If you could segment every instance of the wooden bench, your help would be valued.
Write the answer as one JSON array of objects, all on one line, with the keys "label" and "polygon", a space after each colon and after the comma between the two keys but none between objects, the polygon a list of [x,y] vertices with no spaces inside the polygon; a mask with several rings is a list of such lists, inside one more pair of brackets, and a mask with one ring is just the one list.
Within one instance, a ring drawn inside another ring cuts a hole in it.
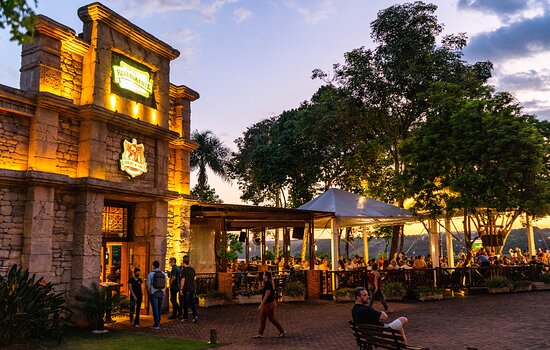
[{"label": "wooden bench", "polygon": [[356,338],[357,344],[360,350],[372,350],[375,348],[389,349],[418,350],[430,350],[424,347],[413,346],[406,344],[403,336],[400,331],[397,331],[393,329],[375,325],[365,324],[355,324],[352,320],[349,323]]}]

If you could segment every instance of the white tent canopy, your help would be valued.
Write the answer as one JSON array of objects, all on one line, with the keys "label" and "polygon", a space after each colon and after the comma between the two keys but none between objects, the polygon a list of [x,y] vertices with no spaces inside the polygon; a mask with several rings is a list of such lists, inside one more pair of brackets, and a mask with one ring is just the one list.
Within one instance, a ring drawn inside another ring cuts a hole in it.
[{"label": "white tent canopy", "polygon": [[[412,213],[399,207],[339,189],[331,188],[329,190],[310,201],[299,207],[299,209],[331,212],[335,213],[332,219],[331,251],[332,261],[332,269],[337,271],[337,262],[339,258],[338,245],[339,236],[338,231],[338,227],[363,226],[363,242],[365,250],[365,257],[367,257],[368,251],[368,246],[366,232],[366,226],[377,225],[396,225],[416,221]],[[333,280],[333,288],[337,288],[337,282],[335,277]]]},{"label": "white tent canopy", "polygon": [[415,221],[412,213],[399,207],[356,194],[339,189],[331,188],[329,190],[299,207],[299,209],[319,211],[334,212],[336,221],[339,227],[344,227],[370,225],[376,224],[395,225]]}]

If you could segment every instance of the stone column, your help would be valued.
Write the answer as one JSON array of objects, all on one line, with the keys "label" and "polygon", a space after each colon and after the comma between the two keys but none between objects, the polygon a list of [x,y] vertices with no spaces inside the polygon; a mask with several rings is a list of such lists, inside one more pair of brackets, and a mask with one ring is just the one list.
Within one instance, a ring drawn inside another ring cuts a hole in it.
[{"label": "stone column", "polygon": [[532,221],[531,216],[527,214],[525,214],[526,229],[528,241],[528,249],[530,256],[536,255],[536,251],[534,233]]},{"label": "stone column", "polygon": [[77,173],[77,177],[92,177],[101,179],[105,179],[105,173],[107,134],[107,128],[106,124],[88,119],[81,121],[79,145]]},{"label": "stone column", "polygon": [[135,211],[134,229],[135,231],[136,241],[142,241],[149,242],[150,246],[150,260],[151,264],[155,260],[159,261],[161,270],[165,270],[166,247],[168,206],[168,203],[164,201],[157,201],[153,202],[137,203]]},{"label": "stone column", "polygon": [[[338,271],[338,265],[339,253],[338,249],[339,243],[338,227],[337,223],[336,218],[332,218],[332,223],[331,246],[331,254],[332,262],[331,260],[332,265],[331,270]],[[332,280],[332,286],[333,290],[336,290],[338,286],[337,275],[332,275],[334,276]]]},{"label": "stone column", "polygon": [[439,261],[439,231],[437,228],[437,220],[433,219],[429,221],[429,228],[430,248],[430,252],[432,259],[433,263],[433,267],[435,268],[440,266]]},{"label": "stone column", "polygon": [[31,120],[29,132],[29,141],[28,168],[36,171],[52,172],[56,172],[58,137],[58,113],[42,108],[37,108],[34,116]]},{"label": "stone column", "polygon": [[306,272],[307,288],[307,298],[310,299],[320,299],[321,281],[321,272],[317,270],[307,270]]},{"label": "stone column", "polygon": [[367,230],[367,226],[363,226],[362,229],[363,237],[364,255],[364,262],[367,263],[369,259],[369,252]]},{"label": "stone column", "polygon": [[21,258],[22,265],[29,270],[30,274],[35,274],[48,280],[51,274],[52,256],[52,234],[54,222],[54,198],[55,192],[54,188],[43,187],[39,186],[30,186],[27,191],[27,199],[25,209],[25,213],[23,235],[23,250]]},{"label": "stone column", "polygon": [[101,266],[102,226],[102,213],[104,205],[104,195],[99,193],[88,192],[84,192],[77,195],[75,214],[74,243],[73,256],[72,261],[71,288],[72,294],[79,294],[82,286],[90,287],[93,282],[99,283],[99,279]]}]

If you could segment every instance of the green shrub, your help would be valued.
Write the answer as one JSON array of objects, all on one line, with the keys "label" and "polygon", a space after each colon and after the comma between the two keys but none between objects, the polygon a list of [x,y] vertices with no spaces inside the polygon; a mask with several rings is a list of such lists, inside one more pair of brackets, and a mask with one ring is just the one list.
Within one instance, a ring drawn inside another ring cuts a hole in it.
[{"label": "green shrub", "polygon": [[226,298],[226,294],[217,290],[211,290],[207,292],[207,293],[199,295],[199,297],[204,297],[205,299],[216,300],[221,299],[225,300]]},{"label": "green shrub", "polygon": [[384,284],[382,287],[382,291],[385,296],[394,297],[404,297],[407,293],[406,289],[403,283],[399,282],[391,282]]},{"label": "green shrub", "polygon": [[513,280],[512,279],[511,284],[514,289],[518,288],[522,288],[531,286],[531,281],[527,280]]},{"label": "green shrub", "polygon": [[499,276],[495,276],[493,277],[488,278],[485,280],[485,284],[487,288],[501,288],[508,287],[510,283],[510,281],[505,277]]},{"label": "green shrub", "polygon": [[342,297],[349,296],[353,298],[354,296],[355,288],[341,288],[334,291],[334,295],[337,297]]},{"label": "green shrub", "polygon": [[549,282],[550,284],[550,273],[542,273],[540,279],[541,277],[541,281],[548,284]]},{"label": "green shrub", "polygon": [[420,286],[422,287],[417,287],[414,291],[415,295],[419,298],[423,297],[427,297],[437,295],[443,294],[443,289],[439,288],[432,287],[426,286]]},{"label": "green shrub", "polygon": [[306,291],[305,287],[303,283],[299,281],[295,281],[291,282],[287,282],[283,288],[283,295],[291,297],[300,297],[305,295]]},{"label": "green shrub", "polygon": [[122,297],[120,293],[116,291],[117,286],[109,286],[101,287],[94,283],[93,283],[91,288],[83,286],[81,294],[74,297],[79,302],[79,306],[90,323],[93,328],[97,330],[103,330],[106,319],[106,316],[111,315],[112,316],[122,314],[129,306],[127,298]]},{"label": "green shrub", "polygon": [[61,293],[56,294],[52,288],[52,284],[43,280],[43,278],[36,279],[35,275],[29,276],[28,270],[13,265],[5,277],[0,276],[0,348],[29,338],[48,336],[61,332],[64,326],[69,323],[63,315],[65,300]]}]

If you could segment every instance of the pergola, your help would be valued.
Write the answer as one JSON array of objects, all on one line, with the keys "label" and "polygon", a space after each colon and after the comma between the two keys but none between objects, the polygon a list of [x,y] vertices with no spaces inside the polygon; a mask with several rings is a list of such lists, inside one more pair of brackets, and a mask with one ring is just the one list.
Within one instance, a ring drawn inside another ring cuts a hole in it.
[{"label": "pergola", "polygon": [[200,202],[191,206],[191,214],[192,226],[202,223],[209,226],[213,226],[214,232],[214,252],[221,252],[221,264],[218,265],[218,258],[216,262],[218,271],[225,271],[227,267],[227,231],[240,231],[245,233],[244,241],[246,245],[246,260],[248,264],[249,258],[250,232],[258,235],[260,239],[260,248],[261,262],[265,265],[266,241],[266,230],[271,229],[283,229],[283,250],[286,262],[288,260],[290,241],[290,228],[299,228],[304,229],[303,239],[307,240],[310,260],[310,269],[314,268],[314,229],[316,220],[333,217],[334,213],[317,210],[305,210],[247,205],[209,203]]},{"label": "pergola", "polygon": [[399,225],[411,222],[416,221],[412,213],[399,207],[356,194],[339,189],[331,188],[324,193],[299,207],[299,209],[335,213],[330,219],[332,228],[331,241],[331,249],[332,269],[336,270],[339,257],[338,245],[339,237],[338,233],[339,228],[363,226],[363,241],[365,252],[368,252],[367,233],[367,226],[394,225]]}]

